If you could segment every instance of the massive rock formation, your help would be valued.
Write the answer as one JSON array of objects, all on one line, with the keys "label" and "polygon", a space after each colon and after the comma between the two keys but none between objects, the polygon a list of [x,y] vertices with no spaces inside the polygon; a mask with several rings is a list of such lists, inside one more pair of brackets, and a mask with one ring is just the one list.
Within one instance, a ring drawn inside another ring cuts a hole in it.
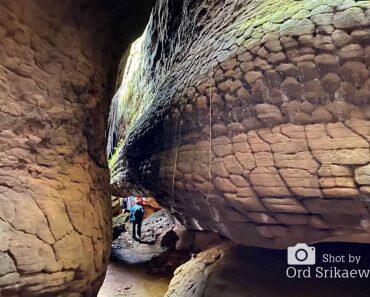
[{"label": "massive rock formation", "polygon": [[[141,25],[132,22],[132,18],[126,18],[122,25],[131,25],[129,33],[116,44],[111,33],[113,14],[106,5],[113,5],[113,1],[93,1],[5,0],[0,2],[0,296],[94,296],[104,277],[110,249],[111,233],[111,214],[109,180],[105,154],[105,133],[113,81],[117,62],[113,57],[113,49],[119,50],[127,40]],[[128,30],[119,23],[117,29]],[[142,23],[146,23],[144,13]],[[128,3],[121,0],[123,6]],[[120,16],[127,16],[128,11]]]},{"label": "massive rock formation", "polygon": [[174,210],[179,218],[190,228],[217,232],[238,243],[266,247],[282,248],[294,242],[341,241],[370,242],[369,215],[370,182],[369,178],[370,96],[370,81],[368,68],[370,64],[370,1],[292,1],[273,0],[182,1],[159,1],[144,34],[135,44],[125,71],[125,78],[114,99],[110,116],[110,145],[108,149],[111,159],[113,173],[111,182],[115,191],[148,191],[160,198],[162,204]]},{"label": "massive rock formation", "polygon": [[[116,96],[112,107],[108,148],[113,172],[112,185],[117,192],[135,190],[153,193],[190,228],[217,232],[239,243],[272,247],[283,247],[292,242],[330,240],[369,242],[369,152],[370,116],[368,67],[370,63],[369,28],[370,7],[368,1],[229,0],[225,1],[163,0],[158,2],[144,35],[135,43],[127,64],[124,82]],[[108,173],[105,163],[105,124],[114,72],[111,67],[117,63],[113,50],[121,50],[140,25],[132,11],[134,1],[72,0],[59,1],[37,0],[3,0],[0,4],[0,242],[0,292],[2,296],[93,296],[104,277],[111,237],[110,207]],[[118,25],[113,29],[112,20]]]}]

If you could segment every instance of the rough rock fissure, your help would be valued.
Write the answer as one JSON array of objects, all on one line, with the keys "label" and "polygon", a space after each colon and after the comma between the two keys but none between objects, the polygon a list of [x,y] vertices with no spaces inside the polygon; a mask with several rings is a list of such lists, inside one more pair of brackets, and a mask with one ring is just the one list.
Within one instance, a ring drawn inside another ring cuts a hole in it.
[{"label": "rough rock fissure", "polygon": [[[209,95],[210,99],[209,106],[209,147],[209,154],[208,173],[208,182],[211,183],[212,175],[211,171],[212,159],[212,116],[212,98],[211,85],[212,77],[211,75],[209,82]],[[209,197],[210,193],[210,188],[209,186],[208,191],[206,197],[206,201]]]}]

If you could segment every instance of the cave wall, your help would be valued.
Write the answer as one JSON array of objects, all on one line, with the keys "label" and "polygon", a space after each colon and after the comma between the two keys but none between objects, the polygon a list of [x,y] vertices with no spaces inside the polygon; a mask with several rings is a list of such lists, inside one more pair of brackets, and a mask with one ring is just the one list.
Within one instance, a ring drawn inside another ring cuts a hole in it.
[{"label": "cave wall", "polygon": [[[370,53],[369,38],[370,6],[368,1],[242,1],[169,1],[158,2],[142,40],[139,68],[129,82],[133,87],[129,93],[118,91],[114,99],[113,109],[121,104],[135,104],[138,112],[131,115],[110,114],[111,134],[120,139],[112,169],[111,183],[115,192],[149,191],[176,214],[190,228],[217,232],[238,243],[268,247],[283,248],[296,242],[339,241],[370,242],[369,215],[369,192],[370,82],[368,69]],[[128,83],[124,79],[120,88],[124,89]]]},{"label": "cave wall", "polygon": [[[109,177],[105,154],[106,144],[106,124],[118,58],[117,52],[122,50],[138,31],[142,30],[150,10],[151,1],[143,1],[133,13],[124,10],[133,6],[129,1],[89,1],[5,0],[0,2],[0,296],[94,296],[103,281],[110,251],[111,235],[111,211]],[[113,24],[118,15],[121,20]],[[116,34],[121,31],[119,39]]]}]

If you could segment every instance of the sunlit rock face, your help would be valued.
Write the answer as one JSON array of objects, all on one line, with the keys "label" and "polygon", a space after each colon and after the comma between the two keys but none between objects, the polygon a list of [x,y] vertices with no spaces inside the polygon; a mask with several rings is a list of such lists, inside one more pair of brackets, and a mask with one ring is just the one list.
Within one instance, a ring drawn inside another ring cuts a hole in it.
[{"label": "sunlit rock face", "polygon": [[[180,219],[190,228],[207,230],[217,232],[238,243],[267,247],[282,248],[295,242],[340,241],[370,242],[369,217],[368,211],[370,188],[369,170],[370,104],[370,82],[368,70],[370,63],[370,5],[368,1],[230,1],[160,1],[142,38],[140,48],[132,53],[135,67],[130,73],[130,62],[126,70],[126,76],[114,100],[111,112],[110,148],[118,146],[117,150],[109,152],[113,163],[112,185],[117,192],[125,189],[150,191],[160,199],[161,203],[175,211]],[[124,113],[127,106],[135,109],[133,113]]]},{"label": "sunlit rock face", "polygon": [[104,277],[110,249],[111,235],[111,215],[109,177],[105,154],[106,143],[105,138],[106,123],[112,91],[109,86],[114,85],[113,76],[117,61],[113,61],[111,49],[117,47],[110,33],[112,16],[103,4],[96,1],[26,1],[10,0],[0,2],[0,296],[94,296]]}]

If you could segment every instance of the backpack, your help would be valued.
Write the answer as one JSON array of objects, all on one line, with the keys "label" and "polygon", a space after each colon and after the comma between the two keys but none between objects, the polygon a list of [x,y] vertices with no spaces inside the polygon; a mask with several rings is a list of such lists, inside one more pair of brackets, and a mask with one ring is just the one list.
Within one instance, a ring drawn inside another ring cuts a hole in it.
[{"label": "backpack", "polygon": [[136,206],[134,212],[134,217],[135,221],[140,221],[142,220],[144,215],[144,211],[142,206]]}]

